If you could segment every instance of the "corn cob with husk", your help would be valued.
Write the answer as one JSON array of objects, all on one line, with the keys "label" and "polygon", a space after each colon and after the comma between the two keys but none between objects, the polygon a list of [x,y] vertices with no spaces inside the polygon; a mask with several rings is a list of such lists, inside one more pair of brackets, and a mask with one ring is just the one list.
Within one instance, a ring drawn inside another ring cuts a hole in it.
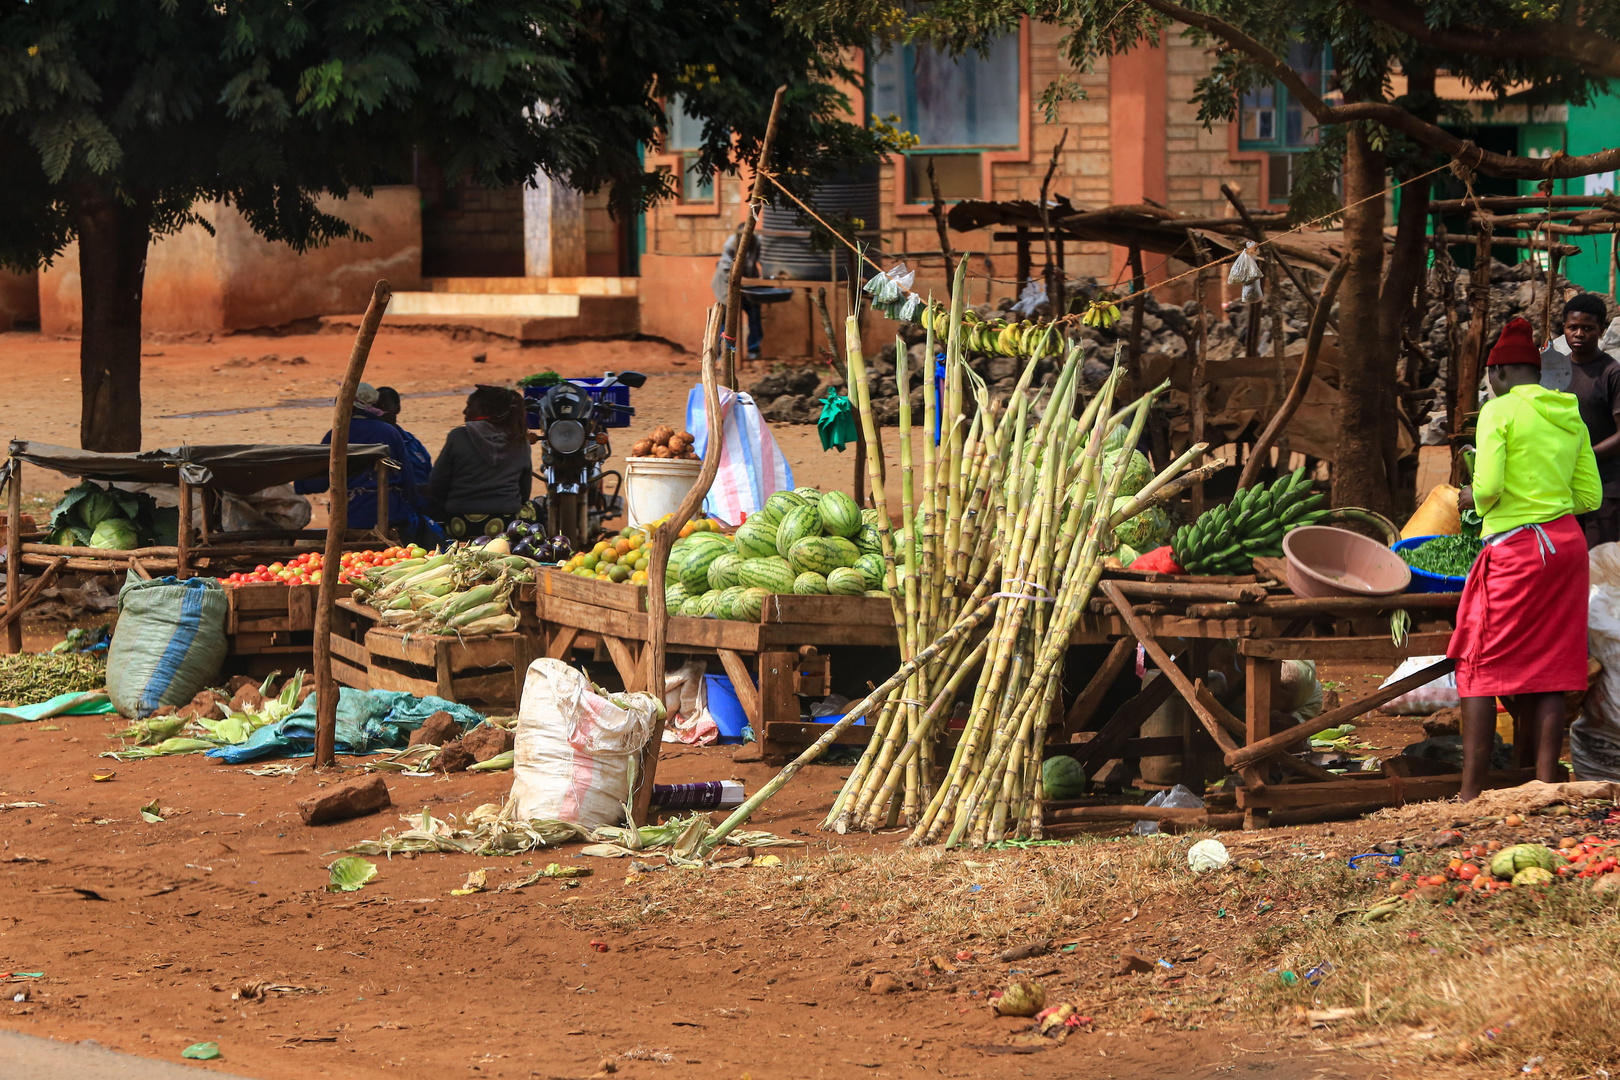
[{"label": "corn cob with husk", "polygon": [[[1030,361],[1002,410],[993,405],[986,389],[963,360],[961,316],[965,278],[957,273],[947,340],[944,410],[937,418],[932,389],[925,394],[922,476],[918,479],[910,448],[912,418],[904,347],[896,346],[896,377],[901,388],[899,498],[902,526],[892,527],[889,497],[874,457],[867,462],[902,665],[899,672],[850,710],[845,723],[827,734],[728,819],[721,831],[734,827],[860,715],[875,718],[867,745],[822,824],[828,829],[877,828],[904,820],[913,843],[982,844],[1039,833],[1041,820],[1039,783],[1048,716],[1060,706],[1061,665],[1077,622],[1087,609],[1116,526],[1184,490],[1176,478],[1205,452],[1202,444],[1191,448],[1116,510],[1112,510],[1131,455],[1105,456],[1113,446],[1135,447],[1160,387],[1117,410],[1118,366],[1091,399],[1080,408],[1080,350],[1070,348],[1045,386],[1032,390],[1041,360]],[[867,370],[855,319],[847,327],[850,386],[869,445],[877,443]],[[964,726],[942,774],[933,752],[959,705],[967,707]],[[977,642],[963,627],[990,624]],[[928,326],[928,354],[941,323]],[[971,599],[960,595],[963,582],[975,587]],[[970,397],[977,408],[970,419],[963,410]]]}]

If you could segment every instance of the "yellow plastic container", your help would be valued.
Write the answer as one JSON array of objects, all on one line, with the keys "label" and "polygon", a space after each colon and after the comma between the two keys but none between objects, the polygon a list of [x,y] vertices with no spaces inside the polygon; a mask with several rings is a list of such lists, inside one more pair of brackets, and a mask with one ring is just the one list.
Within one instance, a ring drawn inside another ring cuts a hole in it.
[{"label": "yellow plastic container", "polygon": [[1441,484],[1433,488],[1423,502],[1401,530],[1401,538],[1406,539],[1417,536],[1458,535],[1461,525],[1459,504],[1460,488],[1447,484]]}]

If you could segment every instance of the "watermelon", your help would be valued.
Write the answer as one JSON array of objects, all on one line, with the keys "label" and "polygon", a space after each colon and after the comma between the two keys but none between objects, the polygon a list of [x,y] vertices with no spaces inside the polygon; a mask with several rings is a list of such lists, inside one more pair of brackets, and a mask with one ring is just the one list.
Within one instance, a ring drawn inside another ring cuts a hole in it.
[{"label": "watermelon", "polygon": [[881,590],[868,590],[863,595],[869,598],[887,598],[888,594]]},{"label": "watermelon", "polygon": [[[794,544],[788,559],[797,573],[811,571],[824,575],[836,568],[853,564],[858,555],[848,541],[843,541],[839,538],[817,537],[807,537]],[[836,545],[840,542],[848,546],[848,553]]]},{"label": "watermelon", "polygon": [[769,521],[779,524],[791,509],[808,504],[805,499],[791,491],[778,491],[769,496],[764,507],[760,513],[765,515]]},{"label": "watermelon", "polygon": [[689,596],[682,603],[678,613],[682,617],[702,617],[702,595]]},{"label": "watermelon", "polygon": [[860,570],[846,567],[839,567],[832,570],[827,576],[828,591],[833,595],[860,596],[866,592],[865,578]]},{"label": "watermelon", "polygon": [[706,531],[692,533],[687,537],[676,540],[676,544],[691,547],[714,544],[726,547],[732,544],[731,539],[722,534]]},{"label": "watermelon", "polygon": [[732,586],[719,591],[713,613],[720,619],[732,620],[736,617],[734,609],[736,603],[742,596],[745,590],[740,586]]},{"label": "watermelon", "polygon": [[833,491],[825,494],[816,505],[822,517],[824,531],[827,535],[848,538],[855,536],[863,525],[860,508],[852,497],[842,491]]},{"label": "watermelon", "polygon": [[693,546],[683,562],[680,575],[680,581],[692,594],[701,594],[709,589],[708,571],[711,565],[722,556],[728,553],[723,545],[708,543]]},{"label": "watermelon", "polygon": [[811,504],[818,503],[823,496],[822,492],[815,488],[810,486],[802,486],[794,489],[793,493],[797,495]]},{"label": "watermelon", "polygon": [[820,538],[823,532],[822,522],[819,511],[813,506],[805,505],[791,509],[778,526],[777,537],[777,554],[784,558],[790,558],[789,551],[796,542],[807,537]]},{"label": "watermelon", "polygon": [[863,554],[871,554],[882,555],[882,547],[881,534],[877,526],[872,524],[863,524],[851,538],[857,549]]},{"label": "watermelon", "polygon": [[672,614],[677,612],[683,602],[691,596],[691,592],[677,580],[666,586],[665,598],[667,612]]},{"label": "watermelon", "polygon": [[733,604],[733,617],[739,621],[759,623],[767,598],[771,595],[768,590],[761,588],[745,588],[740,596]]},{"label": "watermelon", "polygon": [[702,617],[709,617],[716,613],[721,594],[721,590],[711,590],[702,594],[698,599],[699,610]]},{"label": "watermelon", "polygon": [[885,562],[880,554],[865,553],[858,558],[855,564],[854,569],[860,572],[865,583],[864,588],[870,590],[881,588],[885,574]]},{"label": "watermelon", "polygon": [[880,512],[874,508],[861,509],[861,516],[863,524],[877,526],[882,520]]},{"label": "watermelon", "polygon": [[736,552],[744,558],[766,557],[777,554],[776,546],[777,524],[757,514],[752,516],[737,529],[735,536]]},{"label": "watermelon", "polygon": [[826,577],[818,573],[808,571],[798,575],[795,579],[792,592],[797,595],[825,595],[829,593],[828,583]]},{"label": "watermelon", "polygon": [[747,587],[761,588],[773,593],[788,593],[792,591],[795,573],[786,559],[774,555],[769,557],[744,560],[738,574],[738,583]]},{"label": "watermelon", "polygon": [[707,575],[708,586],[713,589],[724,589],[738,584],[738,573],[744,560],[736,552],[726,551],[709,564]]}]

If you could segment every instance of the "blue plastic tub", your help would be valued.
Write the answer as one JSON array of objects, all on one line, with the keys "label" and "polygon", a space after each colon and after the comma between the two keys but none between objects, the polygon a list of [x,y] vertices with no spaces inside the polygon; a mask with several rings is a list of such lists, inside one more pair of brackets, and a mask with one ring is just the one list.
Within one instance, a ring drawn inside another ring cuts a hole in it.
[{"label": "blue plastic tub", "polygon": [[737,744],[743,742],[743,731],[748,725],[748,719],[729,677],[722,675],[705,675],[707,708],[719,731],[719,743]]},{"label": "blue plastic tub", "polygon": [[[1460,592],[1467,580],[1465,576],[1447,576],[1434,574],[1411,566],[1411,581],[1406,591],[1410,593],[1437,593]],[[1434,536],[1417,536],[1398,541],[1391,549],[1397,552],[1409,550],[1438,537]]]},{"label": "blue plastic tub", "polygon": [[[592,400],[600,405],[604,402],[621,407],[601,409],[599,415],[602,425],[609,428],[630,427],[633,411],[628,408],[630,400],[630,387],[623,384],[616,384],[605,389],[601,389],[602,378],[582,377],[566,380],[584,389]],[[540,400],[550,388],[549,386],[525,386],[522,391],[527,404],[527,423],[530,428],[540,427],[538,404]]]}]

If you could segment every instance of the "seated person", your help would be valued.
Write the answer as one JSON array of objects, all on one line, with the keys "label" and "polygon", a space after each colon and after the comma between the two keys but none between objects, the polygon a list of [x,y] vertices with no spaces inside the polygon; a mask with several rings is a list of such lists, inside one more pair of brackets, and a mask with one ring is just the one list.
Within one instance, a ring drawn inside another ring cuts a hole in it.
[{"label": "seated person", "polygon": [[[389,522],[405,541],[415,540],[414,533],[419,516],[413,508],[418,493],[408,464],[409,454],[400,429],[382,420],[382,412],[377,408],[378,390],[366,383],[361,383],[357,390],[348,436],[349,444],[382,444],[387,446],[390,459],[402,465],[391,473],[389,483]],[[377,519],[376,470],[368,469],[358,475],[351,475],[347,485],[347,528],[364,530],[376,528]],[[293,490],[304,495],[329,491],[329,477],[324,476],[297,481]],[[321,441],[323,445],[330,445],[332,435],[329,430]]]},{"label": "seated person", "polygon": [[381,419],[397,429],[405,445],[413,482],[418,490],[419,496],[425,498],[432,469],[432,459],[421,442],[411,433],[400,426],[398,417],[401,410],[401,396],[393,387],[377,387],[376,407],[381,414]]},{"label": "seated person", "polygon": [[469,397],[464,411],[465,425],[451,429],[430,474],[428,506],[451,539],[501,534],[531,499],[532,459],[522,395],[504,387],[479,385]]}]

